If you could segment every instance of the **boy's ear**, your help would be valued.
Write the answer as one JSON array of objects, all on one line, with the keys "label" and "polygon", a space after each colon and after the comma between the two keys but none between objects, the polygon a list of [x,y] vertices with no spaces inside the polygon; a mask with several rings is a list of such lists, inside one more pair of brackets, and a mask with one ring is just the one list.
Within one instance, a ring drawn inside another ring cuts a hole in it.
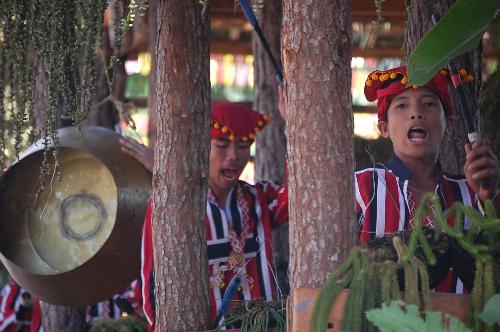
[{"label": "boy's ear", "polygon": [[387,138],[391,137],[390,136],[388,130],[388,123],[385,121],[378,121],[377,126],[378,129],[382,137]]}]

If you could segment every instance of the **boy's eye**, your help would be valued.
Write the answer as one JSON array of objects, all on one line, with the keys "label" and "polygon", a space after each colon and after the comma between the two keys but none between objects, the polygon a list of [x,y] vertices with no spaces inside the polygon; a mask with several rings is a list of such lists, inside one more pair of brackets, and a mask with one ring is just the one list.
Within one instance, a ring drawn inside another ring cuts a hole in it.
[{"label": "boy's eye", "polygon": [[432,101],[430,102],[426,102],[423,104],[425,108],[434,107],[436,104],[436,102]]},{"label": "boy's eye", "polygon": [[397,104],[395,108],[399,109],[403,109],[407,108],[407,104],[403,103],[399,103],[401,104]]},{"label": "boy's eye", "polygon": [[224,148],[228,147],[230,143],[228,142],[230,141],[217,141],[217,142],[215,146],[219,148]]}]

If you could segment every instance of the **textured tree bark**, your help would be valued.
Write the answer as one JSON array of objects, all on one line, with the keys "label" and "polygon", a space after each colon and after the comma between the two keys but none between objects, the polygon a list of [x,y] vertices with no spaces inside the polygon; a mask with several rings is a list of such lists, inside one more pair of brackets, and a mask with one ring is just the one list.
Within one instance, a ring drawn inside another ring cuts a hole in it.
[{"label": "textured tree bark", "polygon": [[157,56],[155,51],[155,42],[157,37],[158,31],[156,21],[157,0],[149,0],[148,18],[149,30],[149,48],[151,55],[151,69],[149,77],[149,87],[150,85],[148,100],[149,121],[148,130],[148,146],[152,148],[155,146],[156,140],[156,96],[156,69]]},{"label": "textured tree bark", "polygon": [[[431,15],[436,13],[442,17],[453,3],[451,0],[422,0],[416,1],[407,0],[407,14],[404,50],[406,55],[408,56],[427,31],[433,26]],[[461,117],[457,96],[453,89],[450,89],[454,108],[451,118],[451,122],[447,129],[446,133],[441,146],[440,159],[444,170],[454,174],[463,174],[463,166],[465,162],[465,152],[464,145],[468,143],[467,134],[462,116]],[[478,102],[481,85],[481,50],[479,47],[474,50],[458,58],[458,63],[460,68],[464,68],[476,78],[473,82],[464,84],[464,88],[469,107],[479,128],[479,107]]]},{"label": "textured tree bark", "polygon": [[290,0],[284,0],[283,29],[283,61],[287,85],[286,92],[288,151],[290,231],[290,278],[291,290],[303,287],[320,287],[328,276],[347,256],[355,241],[354,165],[354,141],[351,96],[351,59],[352,55],[351,32],[351,0],[320,0],[311,4]]},{"label": "textured tree bark", "polygon": [[[253,53],[255,58],[254,63],[255,82],[254,87],[254,108],[260,112],[269,115],[271,121],[258,136],[256,142],[256,154],[255,158],[256,180],[277,181],[284,184],[285,179],[286,157],[286,138],[284,133],[285,125],[277,109],[278,97],[278,83],[275,72],[267,55],[255,31],[252,36]],[[282,0],[265,1],[262,9],[258,18],[260,25],[274,55],[278,62],[281,58],[280,53],[281,46],[280,41],[282,14]],[[289,262],[288,223],[273,230],[273,255],[276,268],[278,283],[284,296],[289,294],[288,266]]]},{"label": "textured tree bark", "polygon": [[153,176],[153,217],[152,221],[156,288],[156,330],[161,331],[182,331],[203,330],[208,328],[210,315],[205,226],[204,224],[207,186],[209,147],[209,118],[210,96],[209,71],[209,11],[203,9],[197,0],[159,0],[157,4],[157,15],[158,37],[156,42],[157,66],[156,108],[157,112],[157,143],[154,150],[155,162]]},{"label": "textured tree bark", "polygon": [[[271,121],[258,136],[256,143],[256,177],[260,180],[272,180],[283,182],[285,178],[286,154],[286,138],[284,134],[284,122],[279,113],[277,108],[278,100],[278,83],[275,72],[267,55],[255,31],[252,35],[252,40],[253,52],[255,57],[254,64],[255,85],[254,86],[254,108],[260,112],[269,115]],[[272,52],[279,63],[280,57],[280,39],[282,15],[282,0],[278,1],[264,1],[264,6],[260,12],[259,19],[260,25],[272,51]]]},{"label": "textured tree bark", "polygon": [[70,331],[79,332],[87,331],[85,316],[86,315],[85,308],[73,308],[49,304],[42,301],[40,303],[41,307],[41,311],[43,330],[53,332],[66,332]]}]

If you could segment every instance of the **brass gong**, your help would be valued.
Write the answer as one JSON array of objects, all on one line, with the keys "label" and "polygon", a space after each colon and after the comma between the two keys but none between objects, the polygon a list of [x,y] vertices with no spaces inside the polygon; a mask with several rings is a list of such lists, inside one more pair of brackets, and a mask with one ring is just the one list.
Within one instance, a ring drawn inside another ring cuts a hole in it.
[{"label": "brass gong", "polygon": [[22,286],[46,302],[75,307],[96,303],[124,290],[133,279],[139,276],[140,266],[140,245],[142,224],[151,190],[151,175],[137,161],[120,150],[117,133],[101,127],[83,126],[81,134],[76,128],[70,127],[59,130],[58,135],[60,143],[58,158],[60,173],[56,171],[54,158],[50,152],[47,156],[49,175],[41,186],[40,169],[44,156],[43,142],[38,142],[26,151],[20,159],[0,178],[0,258],[14,279]]}]

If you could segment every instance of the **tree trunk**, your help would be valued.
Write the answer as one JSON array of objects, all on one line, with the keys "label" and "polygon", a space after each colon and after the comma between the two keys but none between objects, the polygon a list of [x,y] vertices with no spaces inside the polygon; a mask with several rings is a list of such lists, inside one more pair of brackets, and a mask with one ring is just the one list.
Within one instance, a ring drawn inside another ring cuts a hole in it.
[{"label": "tree trunk", "polygon": [[347,256],[355,242],[354,157],[354,140],[351,98],[351,59],[352,55],[351,32],[351,0],[322,0],[309,4],[292,0],[285,0],[283,19],[283,60],[287,85],[286,95],[288,146],[290,233],[290,278],[291,290],[303,287],[320,287],[328,276]]},{"label": "tree trunk", "polygon": [[86,331],[85,308],[73,308],[54,305],[41,301],[40,300],[43,329],[44,331],[57,332],[71,332]]},{"label": "tree trunk", "polygon": [[[404,48],[405,54],[408,56],[427,31],[433,26],[431,15],[436,13],[442,18],[453,2],[450,0],[417,0],[412,1],[407,1],[407,11],[406,30]],[[465,163],[465,151],[464,146],[468,141],[467,134],[462,116],[458,107],[458,98],[452,87],[451,94],[454,108],[451,118],[451,126],[448,126],[446,133],[441,146],[440,159],[444,170],[454,174],[463,174],[463,166]],[[481,52],[480,48],[475,48],[477,49],[457,58],[458,62],[459,68],[464,68],[474,76],[475,80],[470,83],[464,84],[465,95],[468,102],[468,106],[472,113],[476,123],[479,124],[479,107],[478,102],[481,85]]]},{"label": "tree trunk", "polygon": [[[254,73],[255,81],[254,88],[254,108],[260,112],[269,115],[271,121],[258,136],[256,143],[256,177],[260,180],[272,180],[283,182],[285,178],[286,156],[286,138],[284,134],[284,130],[285,124],[278,111],[278,82],[276,78],[276,74],[266,53],[255,31],[252,36],[252,40],[253,52],[255,57],[254,64]],[[282,15],[282,1],[264,1],[264,6],[261,11],[259,18],[260,25],[272,51],[275,58],[279,63],[280,55],[280,39]]]},{"label": "tree trunk", "polygon": [[154,150],[155,160],[153,179],[153,217],[152,221],[156,288],[156,322],[158,331],[205,330],[209,324],[209,294],[205,226],[204,222],[206,201],[209,152],[209,118],[210,96],[209,71],[209,22],[208,9],[204,10],[197,0],[162,0],[157,2],[158,37],[156,42],[157,64],[156,71],[157,83],[157,143]]},{"label": "tree trunk", "polygon": [[[260,40],[255,32],[252,35],[253,54],[255,58],[254,63],[255,82],[254,87],[254,108],[260,112],[269,115],[271,121],[259,135],[256,141],[256,155],[255,159],[256,179],[260,180],[277,181],[281,183],[285,182],[286,154],[286,138],[284,132],[285,124],[277,109],[278,97],[278,83],[275,72]],[[268,42],[275,58],[279,63],[280,57],[280,39],[282,15],[282,0],[276,1],[265,1],[262,9],[258,18],[264,35]],[[274,260],[277,271],[278,283],[284,296],[289,294],[288,266],[289,262],[288,223],[273,230],[272,240]]]},{"label": "tree trunk", "polygon": [[154,148],[156,141],[156,98],[156,71],[153,69],[156,68],[157,59],[157,55],[155,51],[154,52],[156,46],[155,42],[157,37],[158,31],[156,22],[157,0],[149,0],[148,18],[149,30],[149,48],[151,55],[151,67],[152,69],[149,75],[149,87],[150,85],[148,100],[149,123],[148,126],[148,147]]}]

